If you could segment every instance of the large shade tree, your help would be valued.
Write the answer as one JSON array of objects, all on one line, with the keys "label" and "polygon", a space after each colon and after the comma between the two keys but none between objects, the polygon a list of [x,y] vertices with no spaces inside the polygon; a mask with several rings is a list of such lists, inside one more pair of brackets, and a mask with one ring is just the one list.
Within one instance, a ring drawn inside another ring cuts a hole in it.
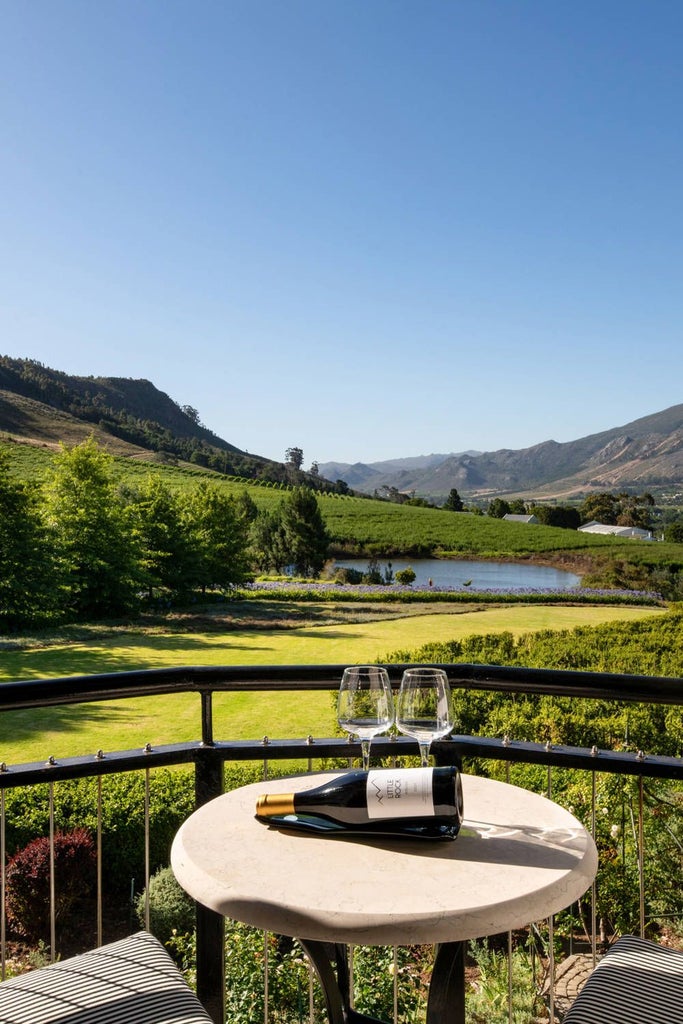
[{"label": "large shade tree", "polygon": [[487,514],[492,517],[501,519],[506,515],[510,513],[510,505],[505,499],[495,498],[489,502]]},{"label": "large shade tree", "polygon": [[652,525],[652,514],[655,503],[652,495],[646,492],[641,495],[631,495],[624,492],[616,494],[608,492],[597,492],[586,497],[579,508],[581,518],[584,523],[593,520],[606,524],[637,527],[645,529],[650,529]]}]

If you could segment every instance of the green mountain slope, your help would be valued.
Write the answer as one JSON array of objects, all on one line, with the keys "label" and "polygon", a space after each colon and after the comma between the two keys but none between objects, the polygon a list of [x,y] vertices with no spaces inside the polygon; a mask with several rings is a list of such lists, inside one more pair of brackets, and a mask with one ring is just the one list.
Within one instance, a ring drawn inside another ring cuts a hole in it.
[{"label": "green mountain slope", "polygon": [[0,356],[0,433],[29,443],[56,446],[60,443],[75,444],[94,433],[99,443],[115,454],[160,461],[181,460],[226,474],[281,480],[287,480],[287,469],[281,464],[243,451],[214,434],[200,423],[195,410],[181,406],[147,380],[71,376],[33,361]]}]

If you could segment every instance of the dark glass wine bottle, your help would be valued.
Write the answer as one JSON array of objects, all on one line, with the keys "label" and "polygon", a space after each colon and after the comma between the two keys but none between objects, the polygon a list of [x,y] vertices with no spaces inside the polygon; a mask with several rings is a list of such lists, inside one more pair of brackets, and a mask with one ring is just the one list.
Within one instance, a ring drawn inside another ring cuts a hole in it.
[{"label": "dark glass wine bottle", "polygon": [[257,799],[256,817],[263,820],[291,815],[312,816],[353,829],[381,828],[383,823],[400,822],[403,827],[447,826],[458,830],[463,814],[462,783],[457,767],[386,769],[347,772],[311,789],[293,793],[266,794]]}]

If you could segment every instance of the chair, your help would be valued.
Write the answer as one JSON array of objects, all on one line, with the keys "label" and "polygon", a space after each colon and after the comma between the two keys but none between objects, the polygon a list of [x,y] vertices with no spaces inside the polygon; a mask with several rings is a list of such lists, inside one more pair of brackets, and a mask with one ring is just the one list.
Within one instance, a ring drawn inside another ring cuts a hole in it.
[{"label": "chair", "polygon": [[671,1024],[683,1024],[683,952],[632,936],[624,936],[617,941],[595,967],[564,1019],[564,1024]]},{"label": "chair", "polygon": [[0,1024],[211,1024],[211,1019],[185,981],[169,954],[153,936],[144,931],[124,939],[10,979],[0,984]]}]

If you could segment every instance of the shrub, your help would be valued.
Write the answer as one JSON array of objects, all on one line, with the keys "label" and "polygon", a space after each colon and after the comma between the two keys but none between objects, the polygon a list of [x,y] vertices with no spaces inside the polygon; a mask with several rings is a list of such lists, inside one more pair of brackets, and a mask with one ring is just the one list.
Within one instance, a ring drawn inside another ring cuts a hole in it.
[{"label": "shrub", "polygon": [[[103,885],[105,893],[129,897],[132,880],[137,891],[145,882],[145,777],[140,771],[108,776],[102,780],[102,839]],[[161,769],[150,772],[149,814],[150,874],[168,865],[172,841],[179,827],[195,808],[194,779],[191,769]],[[6,843],[8,854],[13,855],[37,837],[49,835],[50,820],[48,784],[8,789],[5,793],[6,815]],[[81,827],[96,836],[98,823],[98,779],[65,780],[54,786],[53,797],[56,829],[67,833]],[[230,789],[261,780],[263,767],[257,762],[252,765],[230,764],[225,768],[225,788]]]},{"label": "shrub", "polygon": [[334,572],[333,578],[336,583],[341,584],[361,584],[363,577],[363,573],[359,570],[349,567],[339,567]]},{"label": "shrub", "polygon": [[[35,942],[49,934],[50,916],[50,840],[45,836],[31,841],[11,858],[7,865],[6,880],[6,911],[8,923],[13,932]],[[56,920],[64,923],[78,898],[90,896],[95,886],[96,872],[96,849],[91,834],[85,828],[78,828],[70,832],[57,832],[54,837],[54,863],[56,899],[55,906]]]},{"label": "shrub", "polygon": [[396,572],[395,576],[396,582],[402,585],[408,585],[414,582],[416,578],[416,573],[411,567],[407,567]]},{"label": "shrub", "polygon": [[[193,901],[177,882],[170,867],[164,867],[154,874],[149,880],[149,895],[150,931],[164,944],[170,940],[174,932],[185,934],[191,933],[195,926],[195,910]],[[136,904],[136,914],[141,927],[145,928],[147,889],[139,895]]]},{"label": "shrub", "polygon": [[[145,779],[141,772],[133,772],[110,776],[102,780],[102,854],[105,867],[103,882],[106,892],[129,893],[132,879],[143,885],[145,870]],[[170,849],[176,831],[194,809],[194,783],[191,771],[158,769],[150,775],[150,873],[168,864]],[[10,852],[17,851],[35,837],[49,833],[49,805],[47,784],[6,791],[7,847]],[[54,787],[55,818],[58,829],[65,832],[77,827],[85,827],[94,835],[97,829],[97,779],[68,780]]]}]

